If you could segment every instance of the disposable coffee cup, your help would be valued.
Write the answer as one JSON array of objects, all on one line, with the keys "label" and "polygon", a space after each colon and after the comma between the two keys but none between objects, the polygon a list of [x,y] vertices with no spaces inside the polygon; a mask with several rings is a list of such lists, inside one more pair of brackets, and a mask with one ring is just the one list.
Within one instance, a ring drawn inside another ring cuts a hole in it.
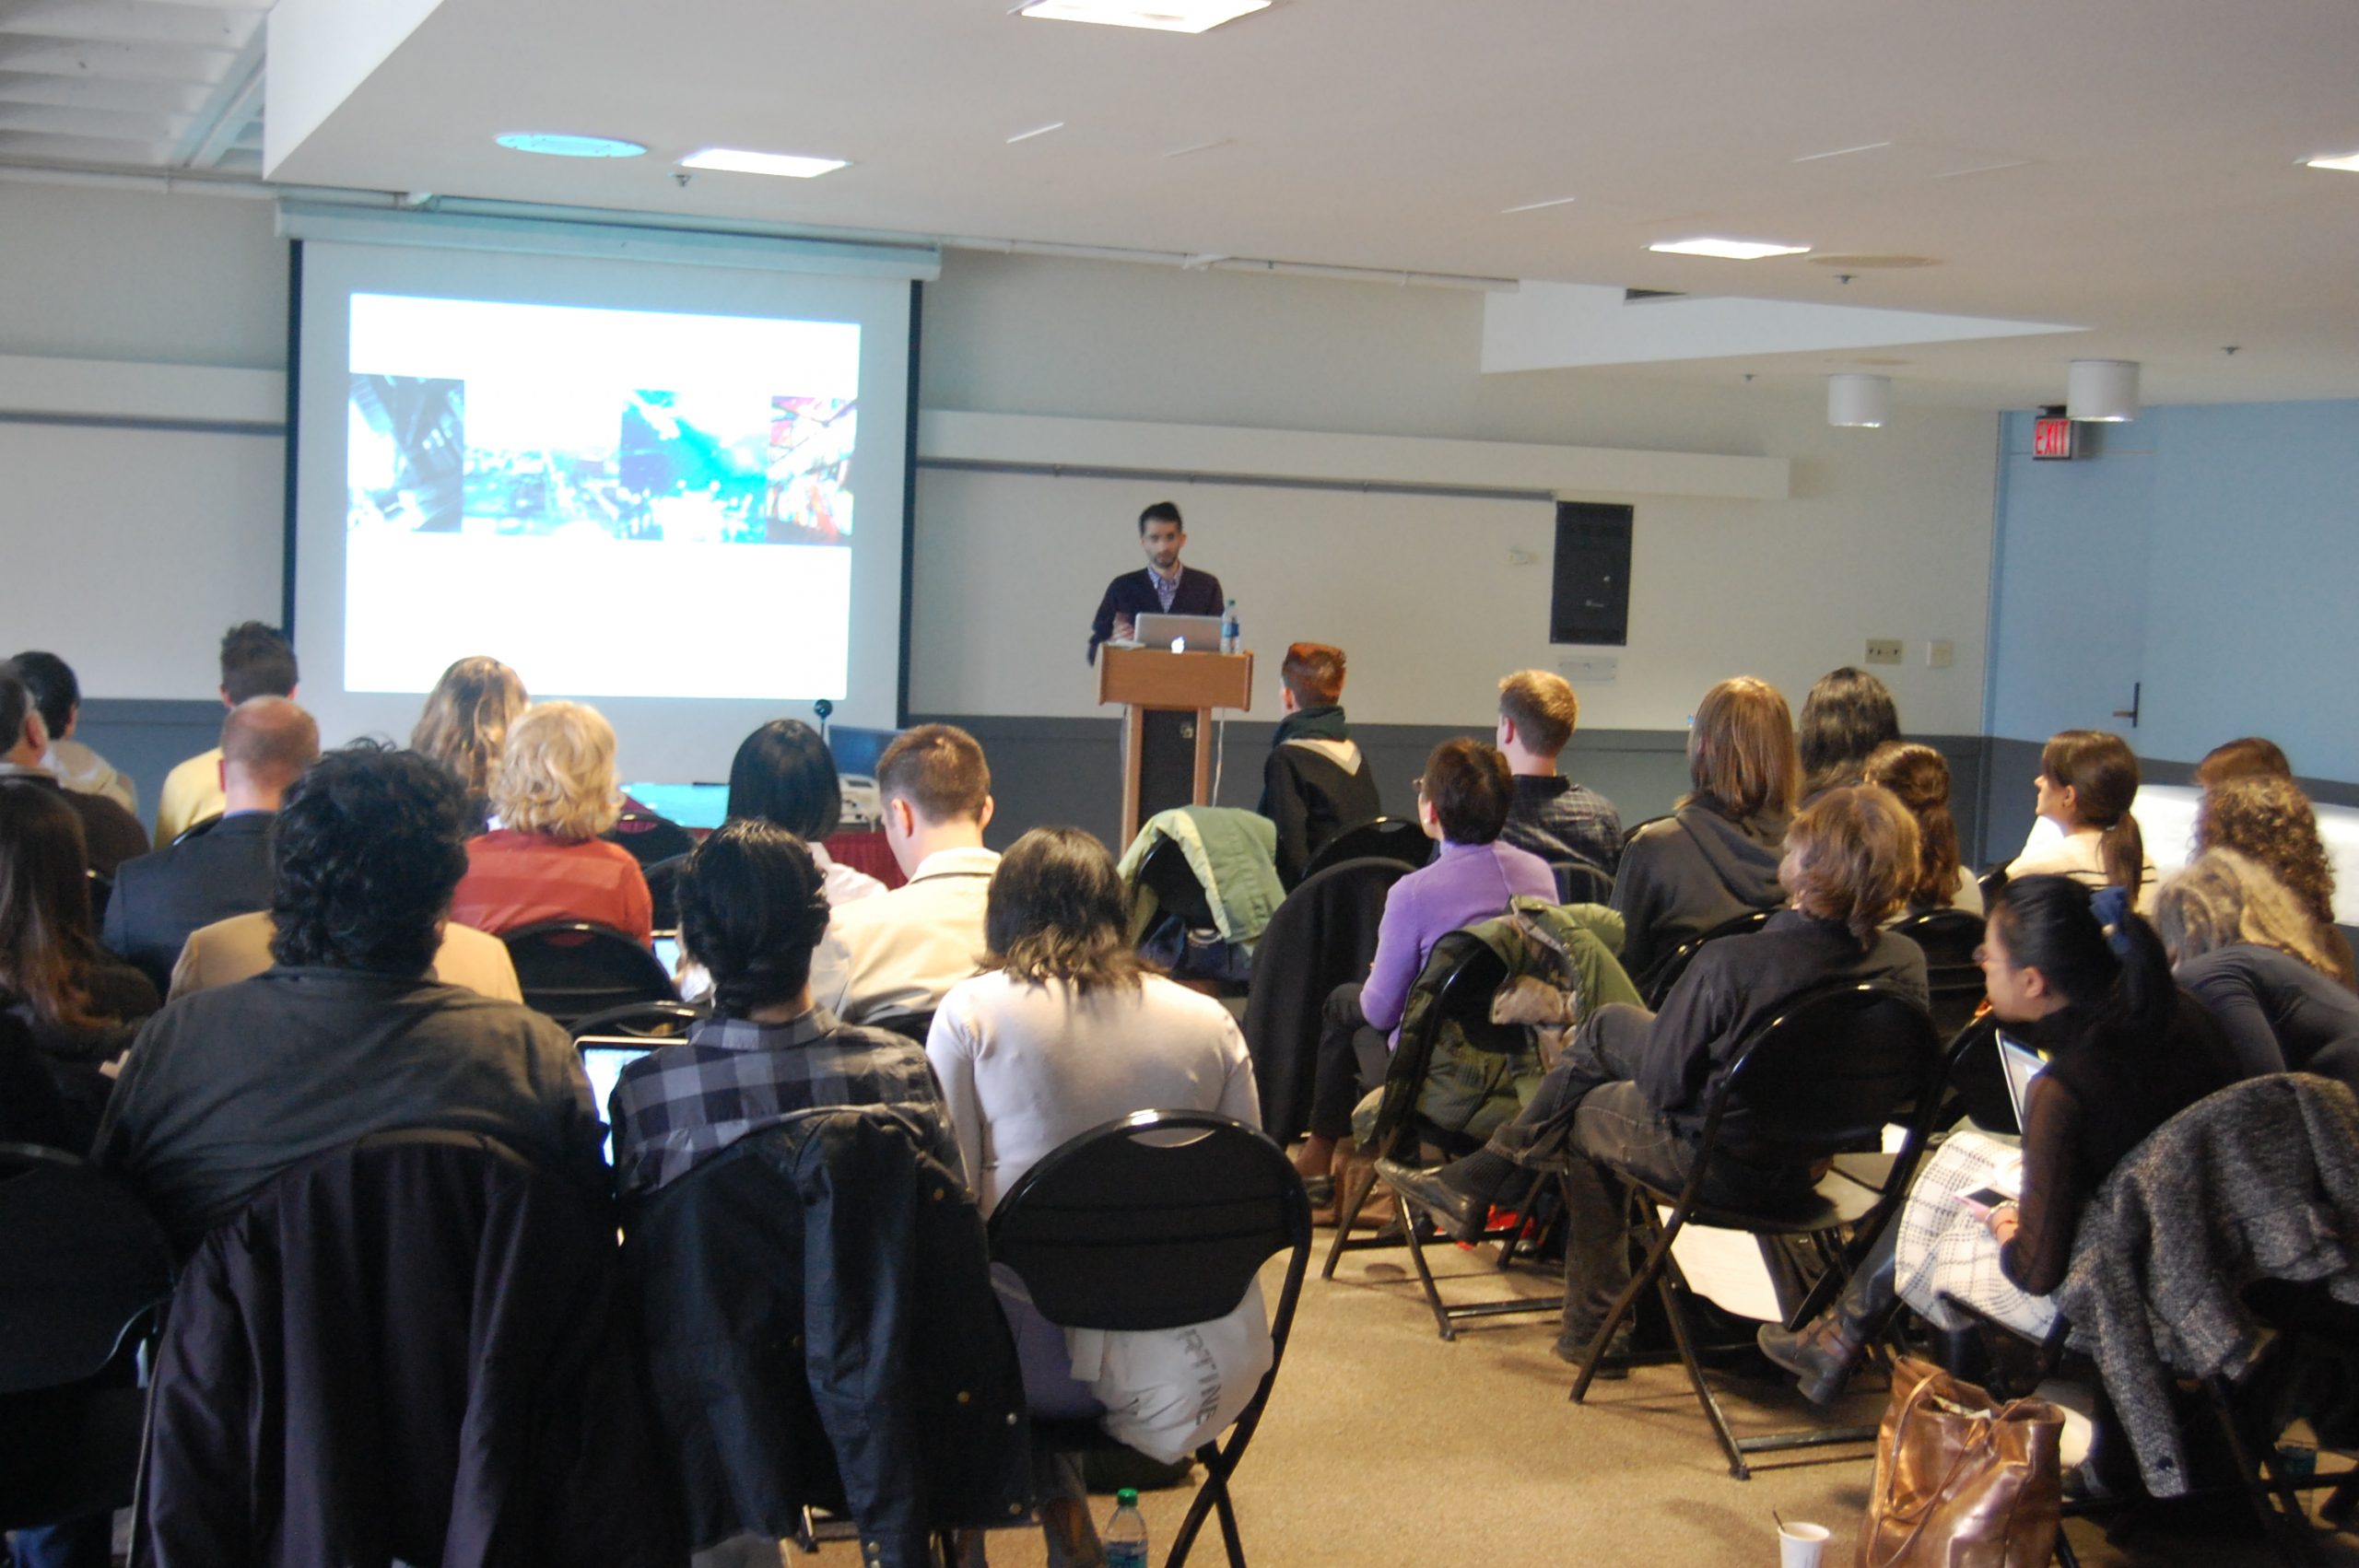
[{"label": "disposable coffee cup", "polygon": [[1830,1536],[1829,1528],[1820,1525],[1802,1522],[1792,1522],[1780,1525],[1781,1568],[1820,1568],[1823,1552]]}]

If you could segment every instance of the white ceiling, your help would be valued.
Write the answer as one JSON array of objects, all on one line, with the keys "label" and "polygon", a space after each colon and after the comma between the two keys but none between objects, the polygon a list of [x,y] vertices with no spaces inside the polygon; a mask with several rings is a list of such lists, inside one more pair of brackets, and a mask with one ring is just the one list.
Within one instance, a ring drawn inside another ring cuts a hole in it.
[{"label": "white ceiling", "polygon": [[[283,181],[1498,278],[1542,279],[2071,323],[2090,330],[2063,336],[1691,361],[1645,371],[1675,379],[1803,376],[1881,359],[1908,400],[2010,406],[2060,400],[2066,357],[2139,359],[2149,403],[2359,396],[2359,176],[2299,168],[2302,157],[2359,150],[2359,8],[2352,0],[1996,0],[1950,6],[1877,0],[1292,0],[1201,37],[1024,20],[995,0],[405,0],[428,16],[268,172]],[[1778,239],[1837,253],[1929,255],[1939,266],[1860,271],[1850,284],[1806,258],[1741,263],[1650,254],[1647,243],[1706,231]],[[846,158],[853,167],[809,182],[707,173],[677,186],[672,161],[713,143]],[[0,0],[0,85],[16,83],[19,22],[50,15],[158,25],[164,14],[227,11],[147,0]],[[506,153],[491,138],[515,129],[600,133],[648,143],[649,158],[587,164]],[[299,0],[311,17],[387,0]]]},{"label": "white ceiling", "polygon": [[0,159],[36,163],[79,163],[145,170],[257,171],[261,164],[264,22],[271,0],[0,0]]}]

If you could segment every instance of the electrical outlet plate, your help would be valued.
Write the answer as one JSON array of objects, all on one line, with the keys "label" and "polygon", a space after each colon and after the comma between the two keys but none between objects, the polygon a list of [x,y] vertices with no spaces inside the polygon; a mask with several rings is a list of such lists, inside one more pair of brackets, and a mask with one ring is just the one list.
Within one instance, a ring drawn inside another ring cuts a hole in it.
[{"label": "electrical outlet plate", "polygon": [[1897,665],[1904,661],[1903,640],[1895,638],[1870,638],[1866,644],[1866,661],[1869,664]]},{"label": "electrical outlet plate", "polygon": [[1946,669],[1953,665],[1954,655],[1954,642],[1946,639],[1930,640],[1926,646],[1926,663],[1929,668]]}]

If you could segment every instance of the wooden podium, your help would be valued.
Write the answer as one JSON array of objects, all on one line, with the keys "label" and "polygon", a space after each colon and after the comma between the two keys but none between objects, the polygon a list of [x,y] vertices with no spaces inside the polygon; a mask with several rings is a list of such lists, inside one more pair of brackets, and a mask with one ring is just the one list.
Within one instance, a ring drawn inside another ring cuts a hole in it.
[{"label": "wooden podium", "polygon": [[1214,734],[1211,716],[1215,708],[1250,711],[1253,661],[1251,653],[1171,652],[1164,649],[1101,647],[1098,652],[1098,702],[1124,704],[1122,837],[1117,852],[1135,839],[1141,822],[1141,780],[1144,716],[1149,709],[1191,712],[1196,720],[1192,803],[1211,805]]}]

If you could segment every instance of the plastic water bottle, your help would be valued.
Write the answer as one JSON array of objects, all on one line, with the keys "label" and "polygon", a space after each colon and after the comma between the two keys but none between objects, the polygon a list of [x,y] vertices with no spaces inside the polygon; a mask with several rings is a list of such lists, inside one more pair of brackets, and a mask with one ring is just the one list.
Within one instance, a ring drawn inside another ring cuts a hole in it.
[{"label": "plastic water bottle", "polygon": [[1230,598],[1226,603],[1221,627],[1220,651],[1225,654],[1234,654],[1241,651],[1241,635],[1236,599]]},{"label": "plastic water bottle", "polygon": [[1148,1568],[1148,1535],[1143,1516],[1137,1506],[1138,1494],[1135,1490],[1125,1488],[1116,1493],[1117,1507],[1104,1534],[1103,1542],[1108,1568]]}]

